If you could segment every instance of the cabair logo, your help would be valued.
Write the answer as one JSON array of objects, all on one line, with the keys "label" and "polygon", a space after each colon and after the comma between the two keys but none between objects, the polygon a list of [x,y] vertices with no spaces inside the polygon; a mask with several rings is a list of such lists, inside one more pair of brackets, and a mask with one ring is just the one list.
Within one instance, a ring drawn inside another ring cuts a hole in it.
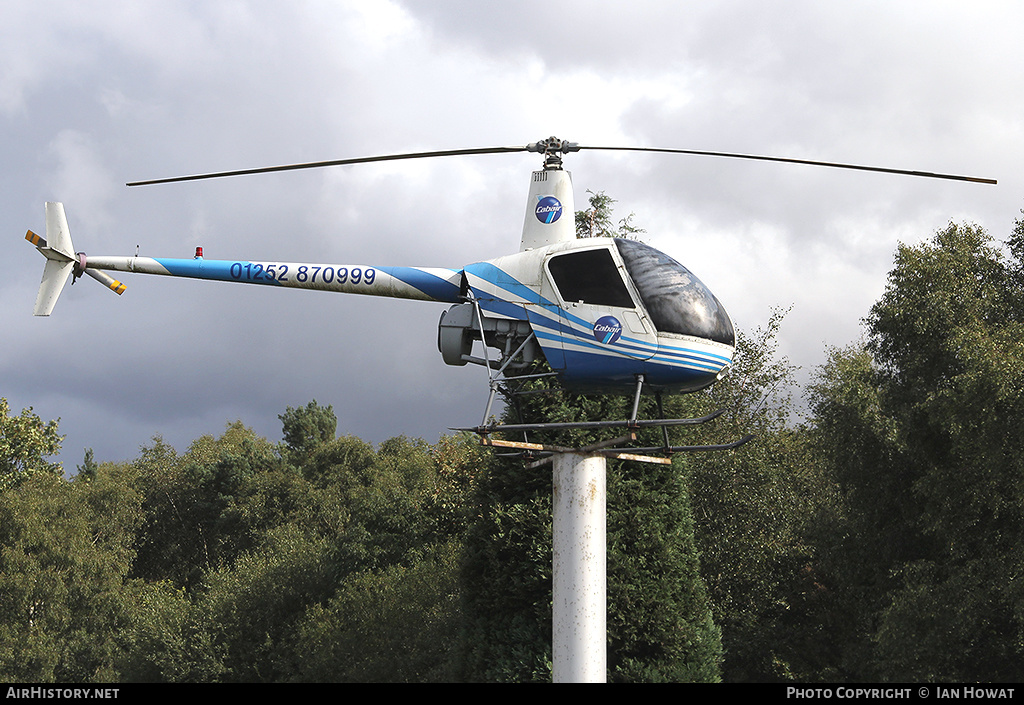
[{"label": "cabair logo", "polygon": [[605,344],[610,344],[616,342],[620,336],[622,331],[622,327],[619,321],[613,316],[604,316],[595,323],[593,329],[593,333],[596,340]]},{"label": "cabair logo", "polygon": [[549,224],[553,223],[559,219],[562,213],[562,205],[554,196],[549,196],[540,198],[535,212],[536,216],[542,223]]}]

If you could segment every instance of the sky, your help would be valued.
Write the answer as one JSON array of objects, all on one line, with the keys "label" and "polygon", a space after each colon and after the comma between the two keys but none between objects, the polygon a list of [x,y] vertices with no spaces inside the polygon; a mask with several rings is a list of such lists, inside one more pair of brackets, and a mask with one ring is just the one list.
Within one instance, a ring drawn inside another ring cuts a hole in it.
[{"label": "sky", "polygon": [[716,293],[741,331],[756,332],[778,308],[787,310],[778,350],[809,379],[830,348],[861,339],[863,318],[883,292],[897,245],[923,243],[951,221],[977,223],[999,240],[1009,235],[1024,206],[1024,4],[1017,2],[630,1],[558,0],[488,3],[452,0],[139,2],[0,0],[0,392],[15,414],[27,406],[45,420],[60,418],[65,471],[72,473],[90,447],[97,461],[130,461],[157,435],[181,451],[202,434],[218,435],[236,419],[275,442],[281,438],[280,413],[313,400],[335,408],[339,431],[375,443],[400,434],[435,442],[448,428],[479,423],[488,394],[485,369],[445,366],[435,344],[441,304],[127,274],[121,298],[86,278],[66,288],[51,317],[31,316],[44,260],[23,238],[27,229],[44,232],[44,202],[64,202],[75,248],[90,254],[189,257],[201,245],[207,258],[458,268],[518,250],[530,173],[542,165],[534,154],[451,157],[131,188],[125,182],[185,174],[394,153],[528,144],[553,135],[586,145],[697,149],[852,163],[994,178],[997,186],[719,158],[594,151],[568,155],[579,209],[592,190],[615,198],[617,218],[632,213],[647,242],[685,264]]}]

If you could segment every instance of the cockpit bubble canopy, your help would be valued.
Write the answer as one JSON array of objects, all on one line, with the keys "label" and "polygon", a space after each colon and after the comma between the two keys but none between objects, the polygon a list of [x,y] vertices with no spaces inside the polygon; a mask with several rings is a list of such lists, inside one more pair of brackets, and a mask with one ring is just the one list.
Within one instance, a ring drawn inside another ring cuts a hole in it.
[{"label": "cockpit bubble canopy", "polygon": [[723,306],[705,285],[685,267],[667,255],[639,241],[615,238],[615,243],[631,278],[655,326],[660,333],[671,333],[708,339],[731,346],[735,346],[735,334],[731,319]]}]

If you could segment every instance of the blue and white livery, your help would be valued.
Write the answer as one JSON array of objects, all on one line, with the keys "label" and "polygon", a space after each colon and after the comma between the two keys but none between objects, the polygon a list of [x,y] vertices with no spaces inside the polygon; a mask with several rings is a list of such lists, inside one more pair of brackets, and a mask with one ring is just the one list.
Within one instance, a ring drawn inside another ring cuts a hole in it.
[{"label": "blue and white livery", "polygon": [[67,280],[87,273],[120,295],[126,287],[106,272],[147,274],[448,303],[439,323],[438,347],[447,365],[481,364],[498,373],[517,371],[543,359],[567,387],[577,391],[634,392],[641,382],[645,391],[691,392],[712,384],[730,368],[734,352],[735,338],[732,322],[719,301],[693,274],[675,260],[645,244],[622,238],[576,238],[571,176],[547,150],[545,168],[532,174],[519,252],[453,269],[241,260],[206,260],[199,249],[191,260],[134,256],[90,256],[74,252],[63,205],[46,203],[46,238],[29,231],[27,237],[47,259],[34,311],[35,315],[50,315]]}]

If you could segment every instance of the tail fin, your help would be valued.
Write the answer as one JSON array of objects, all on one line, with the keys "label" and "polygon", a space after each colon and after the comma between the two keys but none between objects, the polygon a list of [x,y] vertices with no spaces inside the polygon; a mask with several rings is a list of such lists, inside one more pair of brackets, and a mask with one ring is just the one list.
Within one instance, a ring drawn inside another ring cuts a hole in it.
[{"label": "tail fin", "polygon": [[25,237],[47,258],[33,313],[37,316],[48,316],[52,311],[63,288],[74,270],[76,259],[64,210],[62,203],[47,202],[46,207],[46,240],[29,230]]}]

